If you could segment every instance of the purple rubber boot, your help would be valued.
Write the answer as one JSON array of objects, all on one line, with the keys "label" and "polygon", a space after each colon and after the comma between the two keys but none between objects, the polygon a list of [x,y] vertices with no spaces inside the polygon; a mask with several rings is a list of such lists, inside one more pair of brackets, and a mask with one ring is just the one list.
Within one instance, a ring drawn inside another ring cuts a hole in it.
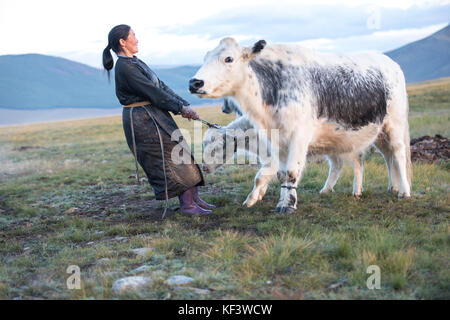
[{"label": "purple rubber boot", "polygon": [[197,187],[193,187],[194,191],[193,192],[193,199],[196,204],[203,208],[207,209],[211,209],[216,207],[215,205],[209,204],[203,200],[199,197],[198,189]]},{"label": "purple rubber boot", "polygon": [[180,209],[183,214],[192,216],[193,215],[207,215],[211,213],[212,212],[211,210],[207,210],[200,207],[195,203],[193,199],[194,193],[194,188],[190,188],[192,189],[189,189],[179,196],[180,205]]}]

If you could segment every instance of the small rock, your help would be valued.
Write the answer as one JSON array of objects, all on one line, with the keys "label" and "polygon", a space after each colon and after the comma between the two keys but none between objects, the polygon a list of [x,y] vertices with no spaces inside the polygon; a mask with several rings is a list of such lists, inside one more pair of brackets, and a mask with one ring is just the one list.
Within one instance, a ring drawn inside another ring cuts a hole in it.
[{"label": "small rock", "polygon": [[63,213],[67,214],[72,214],[78,211],[79,209],[77,207],[74,207],[70,208]]},{"label": "small rock", "polygon": [[169,285],[184,285],[194,281],[194,279],[193,278],[182,275],[176,275],[167,279],[166,282]]},{"label": "small rock", "polygon": [[121,273],[118,271],[108,271],[110,272],[105,272],[102,274],[106,277],[113,277],[117,278],[117,275]]},{"label": "small rock", "polygon": [[331,290],[336,289],[343,286],[346,282],[348,282],[349,279],[347,278],[345,278],[341,280],[336,283],[332,284],[326,288],[329,290]]},{"label": "small rock", "polygon": [[103,264],[106,263],[110,261],[110,258],[102,258],[96,261],[98,262],[95,263],[99,264]]},{"label": "small rock", "polygon": [[66,159],[64,162],[64,166],[67,167],[69,167],[80,163],[82,161],[79,159]]},{"label": "small rock", "polygon": [[128,238],[126,237],[122,237],[118,236],[109,240],[112,241],[118,241],[123,242],[127,240]]},{"label": "small rock", "polygon": [[91,241],[86,244],[87,245],[92,245],[96,242],[93,241]]},{"label": "small rock", "polygon": [[151,248],[138,248],[134,249],[129,250],[139,256],[144,257],[148,255],[152,252],[153,249]]},{"label": "small rock", "polygon": [[133,276],[131,277],[126,277],[115,281],[112,287],[112,291],[114,291],[117,295],[117,293],[121,293],[128,290],[137,290],[149,284],[150,284],[151,280],[149,277]]},{"label": "small rock", "polygon": [[202,295],[207,295],[211,293],[211,291],[207,289],[203,289],[192,287],[188,287],[186,288],[193,291],[197,294]]},{"label": "small rock", "polygon": [[151,267],[148,265],[145,265],[141,266],[131,271],[134,273],[137,273],[146,271],[150,269]]}]

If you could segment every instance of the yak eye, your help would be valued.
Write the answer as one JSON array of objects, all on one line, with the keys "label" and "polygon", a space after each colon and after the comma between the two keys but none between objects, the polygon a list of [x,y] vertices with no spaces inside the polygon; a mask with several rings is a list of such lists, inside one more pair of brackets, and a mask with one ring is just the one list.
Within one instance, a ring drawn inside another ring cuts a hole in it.
[{"label": "yak eye", "polygon": [[230,63],[233,62],[233,58],[231,57],[226,57],[225,60],[226,63]]}]

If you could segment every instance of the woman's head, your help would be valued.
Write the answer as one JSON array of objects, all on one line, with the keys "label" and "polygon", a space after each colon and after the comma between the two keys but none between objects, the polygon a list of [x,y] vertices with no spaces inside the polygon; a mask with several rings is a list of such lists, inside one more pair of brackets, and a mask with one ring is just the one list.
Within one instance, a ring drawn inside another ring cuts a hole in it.
[{"label": "woman's head", "polygon": [[113,68],[114,62],[110,50],[113,50],[116,54],[133,55],[139,51],[137,46],[138,42],[133,31],[130,26],[122,24],[123,25],[118,25],[111,29],[108,35],[108,43],[107,47],[103,50],[103,64],[104,68],[108,71],[108,79],[109,77],[109,71]]}]

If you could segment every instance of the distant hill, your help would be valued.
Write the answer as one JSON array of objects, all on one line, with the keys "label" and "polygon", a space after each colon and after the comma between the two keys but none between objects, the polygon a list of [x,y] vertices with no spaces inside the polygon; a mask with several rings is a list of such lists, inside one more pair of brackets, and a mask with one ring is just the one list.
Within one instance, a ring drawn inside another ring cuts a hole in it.
[{"label": "distant hill", "polygon": [[385,53],[400,65],[405,75],[407,82],[417,82],[450,76],[450,24],[448,26],[425,38],[408,44],[399,48]]},{"label": "distant hill", "polygon": [[119,106],[114,91],[114,86],[109,84],[106,76],[102,71],[80,63],[61,58],[37,54],[27,54],[23,55],[10,55],[0,56],[0,107],[28,109],[63,107],[93,107],[110,108]]},{"label": "distant hill", "polygon": [[[37,54],[26,54],[24,55],[8,55],[0,56],[0,107],[19,109],[32,109],[74,107],[112,108],[120,106],[115,95],[114,73],[109,84],[105,71],[63,58]],[[183,66],[174,68],[155,69],[155,71],[162,80],[178,94],[194,105],[214,102],[212,100],[200,99],[190,94],[187,88],[189,80],[199,67],[193,66]]]},{"label": "distant hill", "polygon": [[[0,108],[33,109],[68,107],[84,107],[107,108],[120,107],[115,94],[113,73],[111,83],[108,83],[106,73],[102,70],[63,58],[37,54],[26,54],[24,55],[8,55],[0,56]],[[450,76],[450,25],[428,37],[385,53],[400,65],[404,71],[407,82],[416,82]],[[221,103],[222,100],[200,99],[188,93],[188,81],[196,72],[199,66],[178,66],[180,67],[154,69],[158,76],[179,95],[194,105],[199,105],[217,102]]]}]

